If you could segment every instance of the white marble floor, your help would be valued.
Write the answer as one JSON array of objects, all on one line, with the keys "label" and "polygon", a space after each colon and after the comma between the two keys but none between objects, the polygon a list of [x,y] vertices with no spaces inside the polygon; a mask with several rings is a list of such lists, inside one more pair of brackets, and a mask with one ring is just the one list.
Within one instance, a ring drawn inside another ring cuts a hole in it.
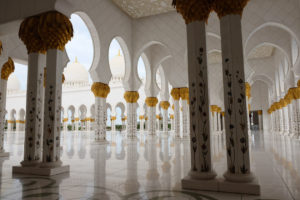
[{"label": "white marble floor", "polygon": [[[188,173],[190,166],[189,140],[175,140],[171,137],[155,137],[147,138],[142,133],[136,141],[127,140],[119,133],[115,134],[107,133],[109,143],[105,145],[94,145],[92,138],[93,133],[87,132],[67,132],[62,135],[62,146],[61,159],[65,164],[69,164],[71,169],[69,174],[47,177],[24,175],[12,175],[12,166],[19,165],[23,157],[23,145],[24,133],[6,133],[5,140],[5,149],[11,153],[8,159],[0,158],[0,199],[7,199],[11,200],[22,199],[110,199],[114,200],[139,199],[165,200],[178,199],[182,200],[189,199],[198,200],[273,199],[287,200],[294,199],[300,199],[300,142],[272,134],[259,132],[252,132],[251,158],[252,162],[252,169],[258,178],[261,185],[262,196],[254,196],[214,192],[181,190],[180,180]],[[226,156],[224,148],[224,138],[214,135],[213,146],[213,165],[220,178],[226,169]]]}]

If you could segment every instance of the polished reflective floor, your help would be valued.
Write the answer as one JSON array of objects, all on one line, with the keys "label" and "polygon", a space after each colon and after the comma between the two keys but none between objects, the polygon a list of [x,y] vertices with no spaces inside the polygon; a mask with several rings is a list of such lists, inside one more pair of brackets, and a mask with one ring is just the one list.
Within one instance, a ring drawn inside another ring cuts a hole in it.
[{"label": "polished reflective floor", "polygon": [[[62,144],[61,159],[64,164],[70,165],[71,173],[49,177],[24,175],[12,176],[12,166],[19,165],[23,158],[23,147],[24,133],[6,133],[5,140],[5,149],[11,153],[9,158],[0,158],[0,170],[1,174],[0,191],[0,199],[8,199],[12,200],[21,199],[99,199],[125,200],[130,199],[136,200],[145,199],[159,200],[163,199],[198,200],[273,199],[287,200],[292,199],[300,199],[300,142],[276,134],[257,132],[251,132],[251,152],[252,170],[256,175],[261,185],[262,196],[256,196],[200,191],[192,191],[182,190],[180,181],[189,172],[190,166],[189,140],[176,140],[171,136],[148,137],[143,134],[139,134],[138,140],[134,141],[126,139],[124,135],[119,133],[107,133],[108,144],[93,144],[93,132],[67,132],[62,134]],[[220,178],[226,169],[226,155],[224,149],[224,137],[215,135],[212,142],[213,158],[213,165]]]}]

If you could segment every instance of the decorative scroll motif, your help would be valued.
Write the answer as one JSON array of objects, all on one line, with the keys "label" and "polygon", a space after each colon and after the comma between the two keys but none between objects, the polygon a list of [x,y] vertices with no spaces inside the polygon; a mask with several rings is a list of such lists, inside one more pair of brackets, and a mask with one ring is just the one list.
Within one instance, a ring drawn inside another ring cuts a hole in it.
[{"label": "decorative scroll motif", "polygon": [[127,103],[136,103],[139,98],[139,93],[136,91],[126,91],[124,95],[124,99],[125,99]]},{"label": "decorative scroll motif", "polygon": [[162,101],[161,100],[160,105],[164,110],[166,110],[170,107],[170,103],[167,101]]},{"label": "decorative scroll motif", "polygon": [[10,58],[12,57],[9,57],[7,62],[5,63],[4,64],[1,70],[1,79],[5,80],[9,80],[8,79],[11,73],[13,73],[15,69],[14,63],[12,59]]},{"label": "decorative scroll motif", "polygon": [[173,0],[172,5],[176,8],[177,12],[178,12],[182,15],[185,20],[186,24],[196,21],[207,21],[209,15],[213,8],[213,1],[211,0]]},{"label": "decorative scroll motif", "polygon": [[38,32],[43,42],[46,49],[58,49],[62,51],[64,50],[65,45],[73,36],[73,29],[72,24],[68,18],[64,15],[56,11],[52,11],[41,14],[39,21]]},{"label": "decorative scroll motif", "polygon": [[173,88],[171,91],[171,95],[173,98],[173,99],[178,101],[180,98],[180,88]]},{"label": "decorative scroll motif", "polygon": [[145,101],[145,102],[147,105],[147,106],[151,107],[155,107],[158,102],[158,99],[155,97],[147,97]]},{"label": "decorative scroll motif", "polygon": [[221,18],[227,15],[240,15],[242,16],[243,11],[249,0],[214,0],[213,7],[214,11],[218,14],[219,18]]},{"label": "decorative scroll motif", "polygon": [[110,92],[110,87],[106,84],[99,82],[94,82],[91,88],[91,90],[94,94],[96,98],[97,97],[106,98]]}]

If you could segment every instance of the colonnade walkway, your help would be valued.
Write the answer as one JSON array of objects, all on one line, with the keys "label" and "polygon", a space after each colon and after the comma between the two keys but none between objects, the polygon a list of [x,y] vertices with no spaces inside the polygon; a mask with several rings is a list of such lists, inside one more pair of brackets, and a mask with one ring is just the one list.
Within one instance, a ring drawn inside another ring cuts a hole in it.
[{"label": "colonnade walkway", "polygon": [[[0,158],[0,170],[1,174],[0,191],[0,200],[8,199],[13,200],[25,198],[30,199],[110,199],[114,200],[123,199],[178,199],[182,200],[189,199],[215,200],[268,199],[276,199],[285,200],[300,199],[300,141],[264,131],[266,132],[251,132],[251,155],[252,169],[259,180],[261,187],[261,197],[255,196],[203,191],[189,191],[181,189],[181,179],[190,171],[190,151],[189,140],[177,140],[172,136],[148,136],[138,133],[138,140],[128,140],[124,134],[107,132],[108,144],[93,144],[93,132],[62,132],[61,146],[62,144],[61,159],[65,164],[70,165],[70,173],[47,177],[27,175],[12,175],[12,166],[18,165],[23,159],[23,150],[24,132],[5,133],[6,149],[10,154],[10,158]],[[214,134],[212,141],[213,163],[219,179],[226,170],[226,159],[224,134]]]}]

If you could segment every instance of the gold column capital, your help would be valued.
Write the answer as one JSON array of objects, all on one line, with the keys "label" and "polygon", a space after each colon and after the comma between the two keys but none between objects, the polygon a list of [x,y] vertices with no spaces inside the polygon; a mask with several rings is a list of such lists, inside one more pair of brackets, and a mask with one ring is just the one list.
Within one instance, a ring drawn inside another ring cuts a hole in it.
[{"label": "gold column capital", "polygon": [[110,87],[106,84],[99,82],[94,82],[91,88],[91,90],[94,94],[95,97],[107,98],[107,97],[110,92]]},{"label": "gold column capital", "polygon": [[207,21],[208,18],[211,11],[212,11],[213,5],[213,1],[209,0],[173,0],[172,5],[176,8],[177,12],[181,14],[187,24],[196,21]]},{"label": "gold column capital", "polygon": [[189,100],[189,88],[180,88],[180,96],[182,99],[183,100]]},{"label": "gold column capital", "polygon": [[40,16],[38,28],[39,37],[40,36],[46,49],[46,50],[51,49],[58,49],[62,51],[64,50],[65,45],[73,36],[73,27],[68,17],[67,17],[61,13],[56,11],[51,11],[43,13]]},{"label": "gold column capital", "polygon": [[136,91],[126,91],[124,95],[124,99],[125,99],[127,103],[136,103],[138,101],[139,97],[139,93]]},{"label": "gold column capital", "polygon": [[115,121],[116,120],[116,116],[111,116],[111,121]]},{"label": "gold column capital", "polygon": [[174,100],[179,100],[180,98],[180,88],[173,88],[171,91],[171,96],[172,96]]},{"label": "gold column capital", "polygon": [[12,57],[9,57],[7,62],[3,64],[3,66],[1,70],[1,79],[5,80],[9,80],[8,79],[11,73],[13,73],[15,69],[14,63],[12,59],[10,58]]},{"label": "gold column capital", "polygon": [[67,122],[68,120],[68,118],[64,118],[63,121],[63,122]]},{"label": "gold column capital", "polygon": [[221,18],[227,15],[238,15],[242,16],[243,11],[249,0],[214,0],[213,8],[216,13],[217,13],[219,18]]},{"label": "gold column capital", "polygon": [[139,118],[141,120],[145,119],[144,118],[144,115],[140,115]]},{"label": "gold column capital", "polygon": [[259,110],[258,113],[258,115],[262,115],[262,110]]},{"label": "gold column capital", "polygon": [[33,53],[40,53],[45,54],[46,52],[46,48],[44,42],[43,42],[38,29],[40,23],[40,19],[41,15],[35,15],[37,16],[32,16],[25,19],[23,21],[20,26],[19,31],[19,37],[23,42],[25,45],[27,49],[28,54]]},{"label": "gold column capital", "polygon": [[248,100],[250,99],[251,95],[251,87],[249,83],[247,81],[245,84],[245,95],[247,96]]},{"label": "gold column capital", "polygon": [[145,101],[145,102],[147,105],[147,106],[151,107],[155,107],[158,102],[158,99],[155,97],[147,97]]},{"label": "gold column capital", "polygon": [[162,101],[161,100],[160,105],[164,110],[166,110],[170,107],[170,103],[167,101]]},{"label": "gold column capital", "polygon": [[174,119],[174,115],[172,113],[170,116],[170,119]]}]

